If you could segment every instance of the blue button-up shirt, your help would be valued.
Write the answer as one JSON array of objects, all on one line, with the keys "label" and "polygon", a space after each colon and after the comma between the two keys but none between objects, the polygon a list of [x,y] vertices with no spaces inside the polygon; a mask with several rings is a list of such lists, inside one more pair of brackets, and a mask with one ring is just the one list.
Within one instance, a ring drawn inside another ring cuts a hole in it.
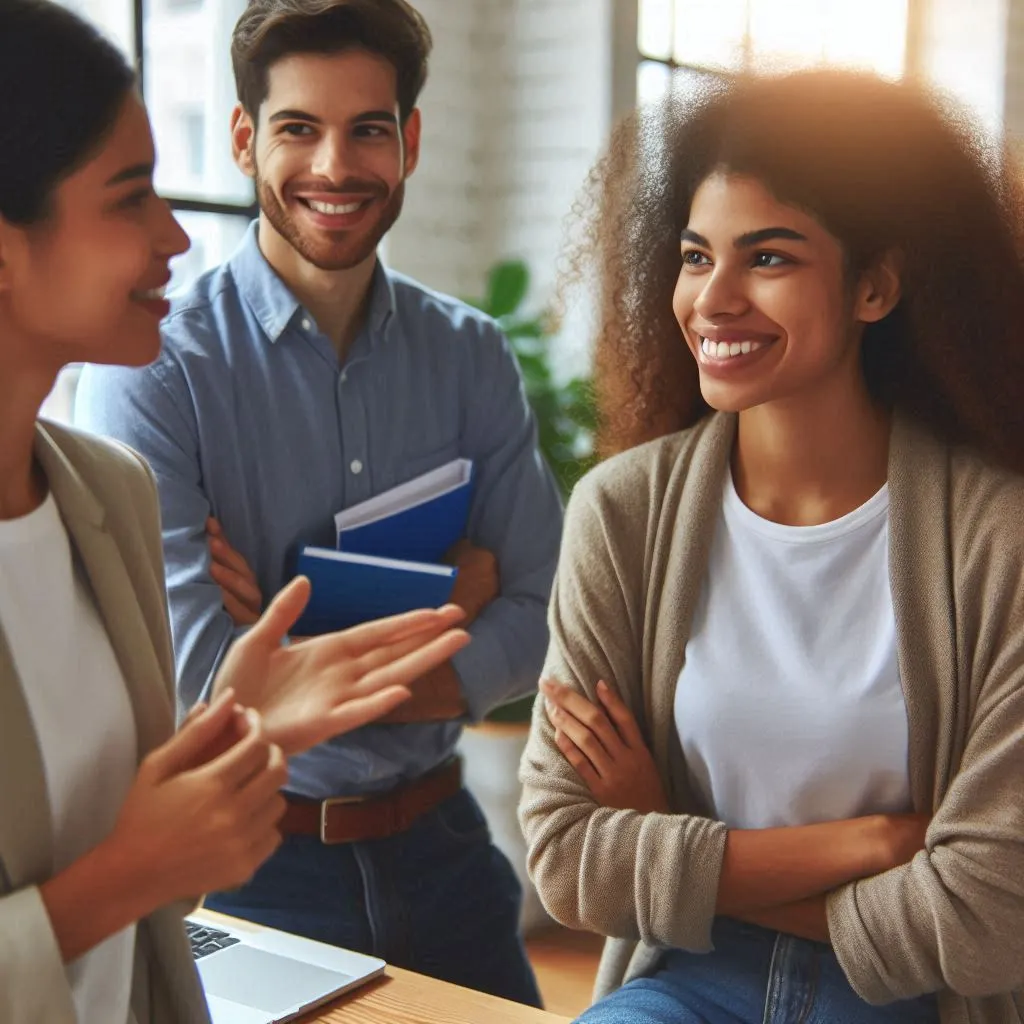
[{"label": "blue button-up shirt", "polygon": [[[211,513],[255,572],[265,598],[282,588],[299,544],[334,545],[333,514],[459,456],[474,460],[474,493],[467,538],[497,555],[502,592],[471,626],[472,643],[453,658],[472,720],[496,705],[535,688],[547,642],[545,614],[560,539],[561,505],[556,486],[536,446],[536,428],[510,346],[489,318],[377,264],[365,324],[341,366],[335,348],[261,255],[254,224],[234,256],[177,298],[163,326],[163,353],[145,369],[89,366],[81,374],[74,416],[79,426],[120,439],[147,457],[159,481],[168,590],[182,709],[200,698],[238,630],[223,606],[220,590],[211,577],[205,522]],[[312,798],[373,792],[421,775],[451,756],[461,722],[368,726],[292,759],[289,789]]]}]

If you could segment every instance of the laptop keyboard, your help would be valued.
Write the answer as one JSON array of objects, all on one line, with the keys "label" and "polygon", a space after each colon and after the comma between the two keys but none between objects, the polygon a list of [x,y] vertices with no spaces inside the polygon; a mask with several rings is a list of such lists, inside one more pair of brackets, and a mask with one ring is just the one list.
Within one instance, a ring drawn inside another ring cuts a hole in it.
[{"label": "laptop keyboard", "polygon": [[200,925],[194,922],[185,921],[186,932],[190,942],[193,959],[197,960],[232,945],[239,943],[239,939],[230,935],[226,932]]}]

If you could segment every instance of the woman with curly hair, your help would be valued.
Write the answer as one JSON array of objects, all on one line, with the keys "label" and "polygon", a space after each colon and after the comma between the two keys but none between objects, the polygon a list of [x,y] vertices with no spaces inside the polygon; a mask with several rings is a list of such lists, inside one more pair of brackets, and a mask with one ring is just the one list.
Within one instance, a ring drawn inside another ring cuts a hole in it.
[{"label": "woman with curly hair", "polygon": [[680,97],[622,127],[592,180],[592,205],[576,268],[594,260],[603,294],[595,366],[605,460],[573,493],[550,615],[552,643],[521,774],[530,868],[545,905],[560,922],[609,935],[589,1022],[1015,1022],[1024,1020],[1024,615],[1024,210],[1011,161],[920,88],[851,72],[814,71],[739,78]]}]

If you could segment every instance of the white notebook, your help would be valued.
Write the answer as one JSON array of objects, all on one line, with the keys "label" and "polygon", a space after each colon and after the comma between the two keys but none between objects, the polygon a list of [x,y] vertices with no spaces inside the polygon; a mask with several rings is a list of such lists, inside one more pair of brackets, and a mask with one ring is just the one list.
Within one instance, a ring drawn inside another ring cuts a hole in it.
[{"label": "white notebook", "polygon": [[335,519],[336,530],[340,535],[343,531],[364,526],[392,516],[445,495],[469,483],[472,475],[472,459],[456,459],[440,467],[412,479],[336,514]]}]

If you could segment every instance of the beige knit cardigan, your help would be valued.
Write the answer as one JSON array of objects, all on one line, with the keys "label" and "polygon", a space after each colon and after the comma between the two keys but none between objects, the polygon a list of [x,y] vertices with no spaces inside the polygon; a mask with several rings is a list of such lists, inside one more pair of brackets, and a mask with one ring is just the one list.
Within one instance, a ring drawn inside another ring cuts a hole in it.
[{"label": "beige knit cardigan", "polygon": [[[988,463],[971,451],[941,444],[914,424],[896,418],[890,448],[890,571],[901,677],[909,720],[909,776],[914,808],[933,815],[924,850],[905,866],[841,887],[827,899],[833,948],[852,986],[868,1002],[878,1004],[938,991],[942,1024],[1007,1024],[1024,1021],[1024,594],[1024,480]],[[609,936],[598,977],[597,996],[653,969],[662,947],[707,952],[727,827],[705,815],[690,789],[673,719],[674,695],[720,503],[735,431],[735,417],[716,413],[688,430],[623,453],[601,465],[580,483],[570,501],[550,613],[551,642],[544,672],[594,697],[599,678],[614,686],[638,717],[669,795],[672,814],[646,814],[600,807],[554,744],[553,732],[538,700],[520,774],[524,790],[519,816],[529,846],[529,870],[547,909],[560,923]]]}]

